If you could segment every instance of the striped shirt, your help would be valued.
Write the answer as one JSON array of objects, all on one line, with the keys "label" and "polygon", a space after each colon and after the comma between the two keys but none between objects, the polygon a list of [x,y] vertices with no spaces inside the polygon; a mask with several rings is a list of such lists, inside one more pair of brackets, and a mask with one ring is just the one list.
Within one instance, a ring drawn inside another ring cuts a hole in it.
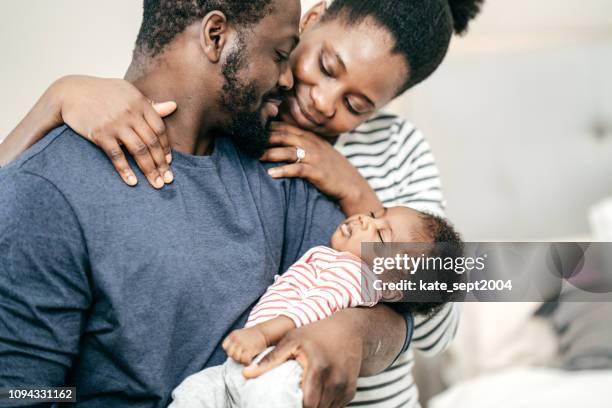
[{"label": "striped shirt", "polygon": [[[391,114],[379,112],[355,130],[340,136],[335,148],[345,156],[369,183],[385,206],[395,206],[402,205],[443,216],[445,207],[439,175],[431,150],[422,133],[411,124]],[[412,376],[412,368],[414,363],[413,350],[418,350],[426,356],[433,356],[445,350],[452,340],[457,330],[459,318],[458,305],[450,303],[432,317],[415,316],[415,326],[412,341],[408,350],[400,356],[392,366],[380,374],[358,380],[357,394],[349,406],[368,408],[406,408],[419,407],[418,392]]]},{"label": "striped shirt", "polygon": [[268,289],[250,313],[246,328],[281,315],[289,317],[294,323],[298,327],[326,318],[340,310],[351,307],[366,306],[374,306],[379,299],[378,292],[365,293],[361,287],[371,288],[371,281],[375,278],[368,268],[362,268],[362,261],[353,254],[346,252],[340,252],[324,246],[318,246],[308,251],[281,276],[276,276],[275,281]]}]

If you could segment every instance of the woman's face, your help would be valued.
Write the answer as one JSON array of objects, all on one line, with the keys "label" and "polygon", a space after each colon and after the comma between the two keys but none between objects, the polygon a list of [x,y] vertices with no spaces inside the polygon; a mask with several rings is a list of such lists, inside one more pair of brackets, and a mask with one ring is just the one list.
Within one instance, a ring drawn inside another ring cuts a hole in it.
[{"label": "woman's face", "polygon": [[341,19],[333,19],[324,22],[320,22],[320,15],[315,8],[304,16],[302,25],[303,31],[299,44],[290,57],[295,81],[294,89],[282,108],[281,119],[322,136],[332,137],[354,129],[376,111],[392,100],[406,80],[408,68],[403,56],[391,52],[395,41],[390,33],[369,19],[356,25],[345,24]]}]

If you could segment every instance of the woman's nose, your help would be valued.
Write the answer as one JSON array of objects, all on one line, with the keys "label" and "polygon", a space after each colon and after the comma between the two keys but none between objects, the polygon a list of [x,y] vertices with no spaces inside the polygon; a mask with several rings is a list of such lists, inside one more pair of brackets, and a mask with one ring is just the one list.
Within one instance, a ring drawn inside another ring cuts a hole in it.
[{"label": "woman's nose", "polygon": [[316,111],[320,113],[328,119],[333,117],[335,114],[335,97],[334,92],[332,88],[319,85],[312,88],[311,95],[314,103],[314,107]]}]

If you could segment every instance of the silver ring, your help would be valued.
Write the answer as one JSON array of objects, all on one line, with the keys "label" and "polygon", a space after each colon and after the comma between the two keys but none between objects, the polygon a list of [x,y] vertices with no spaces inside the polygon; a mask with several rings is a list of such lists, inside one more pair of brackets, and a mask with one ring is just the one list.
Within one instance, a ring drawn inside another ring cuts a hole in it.
[{"label": "silver ring", "polygon": [[296,147],[296,154],[297,158],[296,163],[301,163],[299,162],[303,161],[306,156],[306,152],[303,148],[299,147]]}]

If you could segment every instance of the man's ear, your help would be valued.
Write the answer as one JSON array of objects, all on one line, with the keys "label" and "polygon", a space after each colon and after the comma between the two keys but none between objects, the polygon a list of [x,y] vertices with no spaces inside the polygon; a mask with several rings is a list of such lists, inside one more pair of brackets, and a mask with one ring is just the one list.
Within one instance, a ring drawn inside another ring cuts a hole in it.
[{"label": "man's ear", "polygon": [[225,14],[220,11],[216,10],[208,13],[202,20],[200,32],[200,42],[204,53],[210,61],[210,62],[215,63],[219,62],[223,49],[227,43],[228,39],[228,35],[230,30],[228,24]]},{"label": "man's ear", "polygon": [[321,19],[321,18],[325,13],[327,9],[327,4],[325,0],[323,0],[316,4],[307,11],[303,16],[300,22],[300,33],[301,33],[309,28]]}]

